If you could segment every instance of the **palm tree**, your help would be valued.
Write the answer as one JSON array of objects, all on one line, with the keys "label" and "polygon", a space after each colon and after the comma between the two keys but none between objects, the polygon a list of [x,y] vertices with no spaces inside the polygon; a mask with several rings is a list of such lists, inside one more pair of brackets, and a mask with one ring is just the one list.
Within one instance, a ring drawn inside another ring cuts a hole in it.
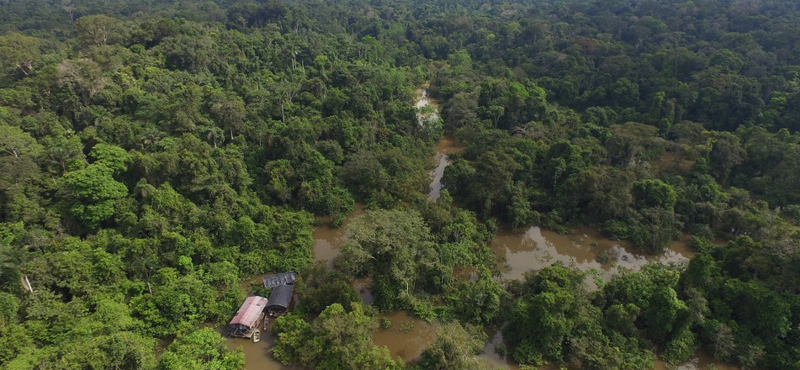
[{"label": "palm tree", "polygon": [[146,179],[143,178],[138,181],[133,190],[133,194],[139,195],[143,198],[148,198],[156,192],[156,188],[148,183]]},{"label": "palm tree", "polygon": [[48,161],[59,166],[63,174],[67,174],[66,166],[67,162],[75,157],[66,147],[52,147],[48,152]]},{"label": "palm tree", "polygon": [[141,149],[146,149],[156,144],[159,140],[165,136],[165,134],[159,130],[154,128],[147,128],[139,137],[140,141],[139,145]]},{"label": "palm tree", "polygon": [[152,254],[148,253],[142,253],[134,256],[131,265],[133,269],[132,273],[144,279],[148,287],[148,291],[152,294],[152,289],[150,281],[151,276],[150,271],[157,267],[157,261]]},{"label": "palm tree", "polygon": [[224,131],[218,127],[213,125],[203,126],[202,125],[201,130],[206,133],[206,138],[212,142],[214,148],[218,148],[218,139],[224,139]]}]

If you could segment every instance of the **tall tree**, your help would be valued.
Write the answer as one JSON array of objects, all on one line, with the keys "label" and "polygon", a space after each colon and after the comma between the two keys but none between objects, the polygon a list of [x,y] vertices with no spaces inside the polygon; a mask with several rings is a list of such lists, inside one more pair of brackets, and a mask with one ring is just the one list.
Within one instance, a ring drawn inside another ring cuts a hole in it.
[{"label": "tall tree", "polygon": [[273,330],[279,336],[272,353],[277,359],[286,364],[295,364],[309,368],[353,370],[383,370],[400,369],[401,365],[392,360],[386,347],[377,347],[372,343],[371,331],[377,327],[373,317],[366,316],[360,303],[351,304],[351,311],[347,312],[340,304],[336,303],[327,307],[313,322],[309,323],[295,315],[289,315],[278,318]]},{"label": "tall tree", "polygon": [[421,216],[417,212],[396,210],[376,210],[369,211],[355,219],[348,226],[347,235],[348,241],[337,264],[338,268],[356,275],[368,273],[372,276],[373,293],[376,306],[384,310],[408,307],[409,301],[419,285],[423,288],[427,270],[431,269],[438,259],[434,248],[429,230]]},{"label": "tall tree", "polygon": [[20,73],[24,76],[29,76],[34,72],[36,65],[40,60],[41,56],[40,45],[40,39],[16,33],[4,36],[0,36],[0,66],[7,72],[13,72]]}]

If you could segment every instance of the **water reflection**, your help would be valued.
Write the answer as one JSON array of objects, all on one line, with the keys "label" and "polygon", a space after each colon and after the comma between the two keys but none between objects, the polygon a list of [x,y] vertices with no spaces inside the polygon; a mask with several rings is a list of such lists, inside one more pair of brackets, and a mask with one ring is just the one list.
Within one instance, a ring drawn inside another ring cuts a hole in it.
[{"label": "water reflection", "polygon": [[435,161],[437,161],[437,166],[432,172],[432,180],[427,198],[431,200],[435,200],[439,198],[442,185],[441,181],[443,177],[444,170],[450,162],[448,156],[445,154],[437,152],[435,156]]},{"label": "water reflection", "polygon": [[363,278],[357,279],[353,282],[353,287],[358,293],[361,299],[363,305],[371,305],[374,300],[371,290],[371,280],[368,276],[367,278]]},{"label": "water reflection", "polygon": [[569,235],[564,235],[537,227],[532,227],[522,231],[500,231],[489,246],[498,258],[504,279],[521,279],[525,271],[541,269],[558,261],[568,266],[574,266],[584,271],[594,270],[601,271],[608,279],[619,267],[636,270],[640,268],[649,261],[655,261],[666,264],[685,262],[695,254],[687,248],[685,241],[675,242],[664,254],[652,256],[635,251],[630,242],[612,240],[605,237],[597,230],[590,228],[579,228]]},{"label": "water reflection", "polygon": [[458,146],[453,138],[448,136],[446,136],[438,141],[434,149],[436,153],[433,160],[437,162],[437,167],[431,172],[432,181],[430,186],[430,190],[428,194],[428,199],[435,200],[439,197],[442,186],[442,180],[445,168],[451,163],[450,159],[448,155],[462,151],[463,147]]},{"label": "water reflection", "polygon": [[[439,110],[438,103],[434,99],[430,98],[426,89],[418,89],[417,92],[417,99],[415,105],[418,111],[418,122],[420,126],[424,126],[428,122],[439,119],[439,115],[438,114]],[[427,107],[433,108],[429,110],[423,108]]]},{"label": "water reflection", "polygon": [[[494,368],[498,369],[519,370],[520,366],[515,363],[506,359],[495,351],[495,348],[503,344],[503,340],[502,333],[499,331],[486,333],[489,335],[489,339],[485,345],[480,356],[484,360],[490,364]],[[547,367],[539,367],[543,370],[549,370]]]}]

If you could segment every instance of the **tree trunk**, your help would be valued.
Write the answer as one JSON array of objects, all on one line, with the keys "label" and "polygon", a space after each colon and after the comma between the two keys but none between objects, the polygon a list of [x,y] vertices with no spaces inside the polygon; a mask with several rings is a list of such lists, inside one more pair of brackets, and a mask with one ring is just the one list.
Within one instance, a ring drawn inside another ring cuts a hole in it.
[{"label": "tree trunk", "polygon": [[28,274],[23,274],[24,278],[24,288],[30,292],[32,293],[33,291],[31,284],[27,275]]}]

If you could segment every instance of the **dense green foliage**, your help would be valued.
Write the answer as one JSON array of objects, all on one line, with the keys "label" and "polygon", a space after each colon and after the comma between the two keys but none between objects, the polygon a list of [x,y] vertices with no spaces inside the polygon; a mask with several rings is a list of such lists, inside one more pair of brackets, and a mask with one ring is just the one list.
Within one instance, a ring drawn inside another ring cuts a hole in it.
[{"label": "dense green foliage", "polygon": [[[573,364],[589,369],[648,369],[655,353],[668,362],[682,362],[702,347],[717,358],[751,368],[800,369],[800,296],[797,287],[800,253],[800,8],[791,0],[495,1],[178,1],[0,0],[0,368],[106,369],[243,368],[242,354],[227,350],[217,332],[197,326],[228,321],[244,297],[238,282],[245,277],[272,271],[301,270],[298,312],[277,321],[276,359],[313,368],[402,368],[368,338],[374,321],[351,288],[354,278],[368,278],[378,310],[404,309],[429,320],[451,321],[416,366],[422,369],[480,368],[473,355],[482,339],[469,325],[503,327],[507,353],[520,364]],[[559,265],[532,272],[521,282],[498,282],[494,257],[486,246],[498,224],[517,227],[535,224],[567,232],[567,225],[590,225],[656,255],[686,232],[699,253],[687,266],[649,266],[637,272],[624,272],[591,291],[582,272]],[[369,210],[349,225],[349,241],[332,272],[310,264],[314,215],[327,216],[337,226],[353,211],[358,200]],[[446,170],[440,199],[430,203],[425,196],[433,144],[445,130],[465,146]],[[426,80],[441,105],[442,122],[418,123],[413,95]],[[717,238],[732,240],[722,247],[709,242]]]},{"label": "dense green foliage", "polygon": [[213,329],[206,328],[195,331],[185,336],[177,338],[166,350],[162,355],[159,366],[160,370],[185,369],[226,369],[241,368],[245,362],[242,353],[230,352],[225,345],[225,340],[218,335]]},{"label": "dense green foliage", "polygon": [[353,370],[388,370],[397,369],[401,367],[392,360],[386,348],[373,345],[370,333],[377,325],[372,317],[365,315],[360,304],[353,304],[351,311],[347,312],[337,302],[326,308],[313,322],[309,323],[295,315],[282,316],[278,319],[273,330],[278,336],[277,345],[271,350],[276,359],[288,364],[296,364],[309,368]]},{"label": "dense green foliage", "polygon": [[433,344],[422,353],[418,366],[422,369],[459,369],[487,370],[491,367],[481,359],[474,354],[482,350],[484,342],[486,339],[484,334],[471,327],[462,327],[458,322],[452,322],[444,325],[438,329],[436,339]]},{"label": "dense green foliage", "polygon": [[[61,368],[155,368],[155,339],[179,335],[162,358],[161,367],[241,368],[242,364],[221,350],[219,356],[198,355],[218,346],[214,333],[191,334],[199,323],[228,321],[243,297],[237,281],[252,274],[298,269],[311,262],[310,213],[329,214],[336,224],[354,208],[354,196],[385,207],[413,201],[427,182],[425,168],[430,140],[416,122],[412,98],[418,74],[365,55],[374,44],[311,29],[314,22],[280,4],[272,4],[275,17],[257,27],[238,23],[237,12],[249,13],[246,3],[229,6],[227,23],[223,9],[213,5],[193,14],[170,3],[154,4],[147,17],[127,17],[135,2],[92,3],[75,1],[56,6],[4,1],[2,16],[0,98],[0,206],[4,307],[0,363],[11,368],[31,368],[45,362]],[[79,353],[65,350],[73,346],[86,347]],[[124,317],[96,317],[113,313]]]},{"label": "dense green foliage", "polygon": [[[652,355],[645,345],[641,345],[633,333],[620,332],[613,325],[622,320],[631,326],[630,317],[615,318],[613,309],[605,312],[613,317],[608,323],[604,323],[604,312],[591,301],[592,296],[584,286],[584,274],[567,268],[559,263],[537,273],[528,275],[523,283],[513,289],[519,297],[513,305],[508,324],[503,332],[512,358],[521,363],[539,365],[548,360],[560,363],[577,362],[587,369],[652,369]],[[633,280],[646,273],[634,273]],[[633,311],[639,308],[625,307]]]}]

